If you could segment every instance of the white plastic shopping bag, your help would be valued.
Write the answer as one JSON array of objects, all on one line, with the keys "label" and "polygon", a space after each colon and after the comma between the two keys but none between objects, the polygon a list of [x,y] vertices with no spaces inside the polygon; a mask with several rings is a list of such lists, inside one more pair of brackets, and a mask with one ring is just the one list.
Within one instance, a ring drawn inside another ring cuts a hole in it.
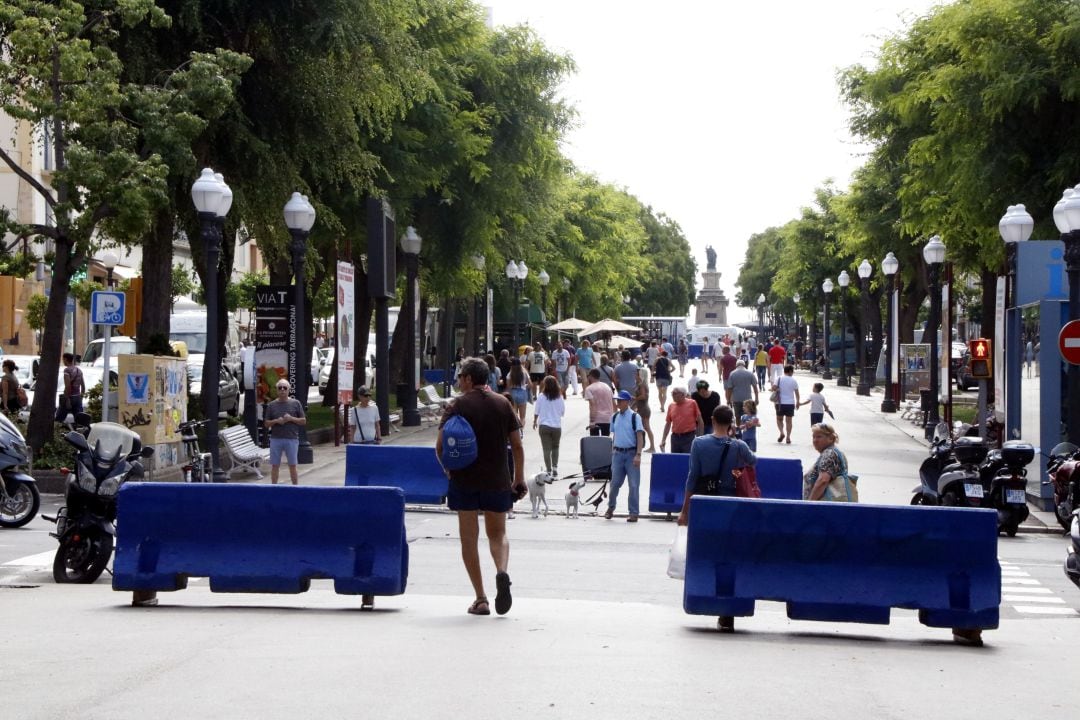
[{"label": "white plastic shopping bag", "polygon": [[687,526],[677,526],[676,536],[671,548],[667,573],[670,578],[684,580],[687,548]]}]

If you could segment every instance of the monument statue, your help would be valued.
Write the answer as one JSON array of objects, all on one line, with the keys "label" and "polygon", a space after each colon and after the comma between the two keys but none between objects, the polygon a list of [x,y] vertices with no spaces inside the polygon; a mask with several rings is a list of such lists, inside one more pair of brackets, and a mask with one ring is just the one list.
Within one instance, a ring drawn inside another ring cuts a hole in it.
[{"label": "monument statue", "polygon": [[707,271],[716,271],[716,253],[711,245],[706,248],[707,262]]}]

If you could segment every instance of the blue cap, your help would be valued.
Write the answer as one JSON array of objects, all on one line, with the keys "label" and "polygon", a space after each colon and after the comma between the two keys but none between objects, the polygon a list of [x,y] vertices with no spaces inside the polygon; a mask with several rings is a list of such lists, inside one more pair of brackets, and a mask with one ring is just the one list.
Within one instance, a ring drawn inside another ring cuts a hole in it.
[{"label": "blue cap", "polygon": [[631,401],[634,400],[632,396],[628,391],[624,390],[620,390],[616,395],[616,400]]}]

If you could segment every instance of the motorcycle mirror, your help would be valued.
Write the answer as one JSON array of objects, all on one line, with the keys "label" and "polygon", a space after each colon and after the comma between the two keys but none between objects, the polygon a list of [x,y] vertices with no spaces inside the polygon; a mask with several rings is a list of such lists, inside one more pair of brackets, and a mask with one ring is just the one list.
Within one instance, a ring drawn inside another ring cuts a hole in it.
[{"label": "motorcycle mirror", "polygon": [[85,437],[80,433],[72,431],[64,435],[65,440],[81,451],[85,451],[89,450],[89,446]]},{"label": "motorcycle mirror", "polygon": [[75,415],[74,418],[76,425],[82,427],[88,427],[92,424],[93,420],[90,414],[85,412],[80,412]]},{"label": "motorcycle mirror", "polygon": [[154,448],[151,446],[146,446],[142,448],[140,455],[143,459],[152,457],[154,454]]}]

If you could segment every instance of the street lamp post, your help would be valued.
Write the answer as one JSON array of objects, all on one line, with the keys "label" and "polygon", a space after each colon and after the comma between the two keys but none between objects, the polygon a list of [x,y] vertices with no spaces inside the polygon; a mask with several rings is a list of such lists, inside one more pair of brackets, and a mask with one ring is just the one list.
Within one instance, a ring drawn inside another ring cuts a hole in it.
[{"label": "street lamp post", "polygon": [[506,267],[505,273],[512,286],[514,294],[512,323],[513,327],[512,336],[513,340],[512,349],[512,356],[517,357],[519,344],[519,317],[520,297],[525,278],[527,277],[528,269],[524,261],[519,264],[510,259]]},{"label": "street lamp post", "polygon": [[[295,396],[307,413],[308,373],[307,368],[311,353],[306,352],[305,313],[305,303],[306,285],[304,264],[306,253],[307,239],[316,217],[316,213],[306,196],[302,196],[299,192],[294,192],[284,207],[285,222],[291,236],[290,251],[295,285],[294,302],[296,318],[295,335],[294,339],[297,369],[295,376]],[[313,463],[313,451],[307,436],[306,426],[300,425],[300,441],[297,458],[299,463],[308,464]]]},{"label": "street lamp post", "polygon": [[[484,345],[481,341],[481,322],[482,316],[486,316],[484,309],[484,299],[486,295],[486,277],[485,277],[483,289],[480,296],[474,299],[474,316],[475,356],[479,357],[482,353]],[[471,260],[473,267],[483,275],[486,264],[486,259],[484,255],[478,254],[472,256]],[[486,331],[483,338],[488,347],[492,347],[490,339],[486,337]]]},{"label": "street lamp post", "polygon": [[857,269],[860,285],[860,290],[862,325],[861,341],[858,345],[859,351],[858,362],[860,370],[860,378],[856,391],[857,395],[870,396],[870,380],[867,365],[868,355],[866,347],[870,312],[869,303],[869,278],[873,269],[867,260],[863,259]]},{"label": "street lamp post", "polygon": [[882,269],[888,281],[886,307],[887,339],[887,346],[885,370],[885,397],[881,405],[881,411],[885,413],[895,413],[897,409],[893,396],[894,392],[892,381],[892,360],[897,347],[897,339],[893,332],[894,319],[893,314],[893,303],[895,287],[895,277],[899,264],[893,253],[889,252],[882,263]]},{"label": "street lamp post", "polygon": [[934,235],[923,248],[923,256],[927,266],[930,301],[930,312],[927,330],[930,341],[930,403],[924,433],[926,439],[931,440],[939,420],[939,398],[940,388],[938,346],[938,335],[941,313],[940,270],[946,254],[946,248],[939,235]]},{"label": "street lamp post", "polygon": [[832,380],[830,349],[831,340],[829,308],[829,300],[834,287],[833,282],[827,278],[822,282],[822,288],[824,295],[824,313],[823,346],[824,368],[822,375],[823,380]]},{"label": "street lamp post", "polygon": [[765,338],[764,321],[764,307],[766,300],[766,298],[763,293],[760,293],[757,299],[759,319],[759,338]]},{"label": "street lamp post", "polygon": [[794,309],[795,339],[798,340],[802,337],[802,328],[800,327],[799,308],[799,304],[801,297],[799,293],[794,293],[792,297],[794,306]]},{"label": "street lamp post", "polygon": [[205,248],[206,260],[207,340],[203,367],[202,402],[207,421],[207,442],[212,460],[214,482],[224,483],[227,478],[219,462],[218,416],[220,407],[218,390],[221,360],[218,314],[219,308],[218,279],[223,221],[231,206],[232,193],[220,174],[215,174],[211,168],[204,168],[199,177],[192,185],[191,194],[200,222],[200,236]]},{"label": "street lamp post", "polygon": [[417,385],[416,360],[417,354],[416,329],[418,262],[418,258],[422,248],[422,239],[413,226],[408,226],[400,240],[401,248],[405,255],[407,275],[406,313],[405,384],[402,412],[402,426],[415,427],[421,425],[421,418],[417,406]]},{"label": "street lamp post", "polygon": [[[1069,315],[1070,321],[1080,320],[1080,185],[1076,185],[1071,196],[1063,197],[1061,213],[1055,205],[1055,221],[1062,232],[1062,238],[1065,248],[1064,256],[1069,287]],[[1069,364],[1067,370],[1067,382],[1066,433],[1067,441],[1080,446],[1080,403],[1077,399],[1080,394],[1080,365]],[[1059,215],[1065,219],[1064,225],[1057,222]]]},{"label": "street lamp post", "polygon": [[[110,421],[110,382],[111,350],[110,343],[113,325],[105,325],[105,333],[103,355],[104,371],[102,385],[102,421],[106,422]],[[113,284],[113,271],[119,261],[117,254],[111,251],[106,251],[100,259],[107,272],[106,283],[106,290],[112,289]]]},{"label": "street lamp post", "polygon": [[550,277],[543,268],[538,275],[538,280],[541,286],[541,311],[544,317],[544,324],[545,330],[544,335],[545,347],[547,347],[550,341],[546,329],[549,324],[547,317],[547,288],[550,281]]},{"label": "street lamp post", "polygon": [[563,277],[562,281],[564,289],[563,304],[563,309],[562,313],[564,317],[558,318],[561,320],[572,316],[571,315],[569,305],[569,297],[571,285],[571,280],[567,277]]},{"label": "street lamp post", "polygon": [[846,303],[847,289],[850,283],[850,277],[845,269],[838,275],[838,284],[840,288],[841,314],[841,359],[839,375],[837,381],[837,385],[846,387],[851,385],[847,370],[846,355],[847,323],[848,318]]}]

